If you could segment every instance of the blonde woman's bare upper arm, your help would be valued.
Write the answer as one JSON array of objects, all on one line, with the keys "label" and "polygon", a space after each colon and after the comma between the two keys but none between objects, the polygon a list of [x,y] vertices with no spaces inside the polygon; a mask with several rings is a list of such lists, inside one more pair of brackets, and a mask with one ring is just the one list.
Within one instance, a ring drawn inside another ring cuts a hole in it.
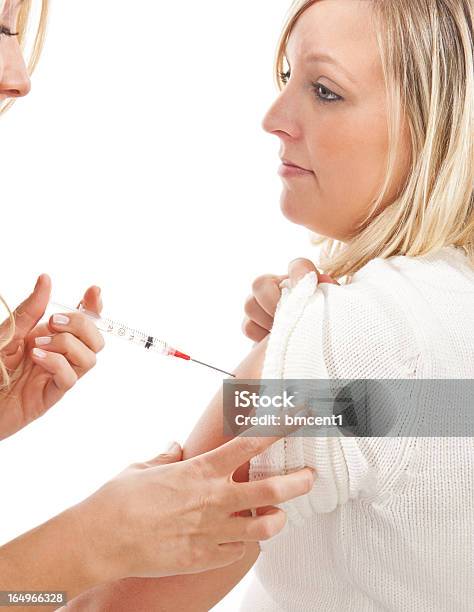
[{"label": "blonde woman's bare upper arm", "polygon": [[[183,460],[214,449],[228,441],[232,438],[223,434],[223,386],[221,385],[199,420],[194,427],[184,446],[183,453]],[[260,379],[267,345],[269,336],[268,336],[255,346],[234,372],[237,378],[244,379]],[[248,479],[248,463],[247,466],[247,477],[245,477],[245,466],[236,473],[236,480],[243,481]]]}]

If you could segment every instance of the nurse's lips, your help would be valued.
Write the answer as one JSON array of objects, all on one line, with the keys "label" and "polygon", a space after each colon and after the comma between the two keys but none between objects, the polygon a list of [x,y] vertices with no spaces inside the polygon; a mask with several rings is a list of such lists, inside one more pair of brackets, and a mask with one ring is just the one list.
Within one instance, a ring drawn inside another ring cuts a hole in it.
[{"label": "nurse's lips", "polygon": [[283,177],[287,178],[301,176],[310,176],[315,174],[312,171],[305,168],[301,167],[286,159],[283,158],[281,159],[282,163],[280,167],[279,166],[278,174]]}]

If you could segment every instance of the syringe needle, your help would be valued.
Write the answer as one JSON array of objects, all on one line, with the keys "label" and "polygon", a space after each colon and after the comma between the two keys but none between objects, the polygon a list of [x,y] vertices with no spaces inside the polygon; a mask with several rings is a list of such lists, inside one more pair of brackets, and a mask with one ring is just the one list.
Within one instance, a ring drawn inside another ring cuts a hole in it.
[{"label": "syringe needle", "polygon": [[190,358],[190,360],[215,370],[229,375],[230,376],[235,377],[235,375],[213,366],[208,364],[201,361],[199,361],[193,358]]}]

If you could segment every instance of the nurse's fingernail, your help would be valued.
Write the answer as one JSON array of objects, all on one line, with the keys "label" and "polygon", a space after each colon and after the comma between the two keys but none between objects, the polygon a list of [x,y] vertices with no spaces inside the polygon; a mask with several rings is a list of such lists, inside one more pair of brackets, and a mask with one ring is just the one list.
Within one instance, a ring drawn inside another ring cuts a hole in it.
[{"label": "nurse's fingernail", "polygon": [[37,337],[35,340],[36,345],[41,346],[39,345],[44,345],[49,344],[52,340],[51,336],[48,336],[44,337]]},{"label": "nurse's fingernail", "polygon": [[32,351],[35,356],[39,358],[45,358],[47,354],[47,352],[37,348],[34,348],[33,351]]},{"label": "nurse's fingernail", "polygon": [[69,322],[69,317],[66,316],[61,314],[54,314],[53,317],[53,323],[58,324],[68,324]]},{"label": "nurse's fingernail", "polygon": [[180,450],[180,446],[176,441],[172,441],[167,445],[166,452],[168,454],[172,454],[176,453]]}]

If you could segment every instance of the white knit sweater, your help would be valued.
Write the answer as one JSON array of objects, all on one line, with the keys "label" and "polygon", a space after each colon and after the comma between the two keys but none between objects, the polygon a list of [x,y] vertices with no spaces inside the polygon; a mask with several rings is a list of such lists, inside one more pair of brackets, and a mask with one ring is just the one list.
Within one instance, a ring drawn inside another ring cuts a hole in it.
[{"label": "white knit sweater", "polygon": [[[315,486],[309,494],[282,505],[288,513],[288,521],[282,533],[261,544],[262,551],[254,569],[254,579],[241,607],[246,612],[281,611],[348,611],[459,612],[474,611],[474,437],[342,437],[286,438],[251,461],[250,480],[260,479],[305,465],[316,468]],[[447,247],[424,257],[375,258],[360,270],[348,285],[318,284],[315,273],[307,274],[293,290],[283,289],[266,353],[262,378],[327,378],[410,379],[474,378],[474,272],[463,250]]]}]

